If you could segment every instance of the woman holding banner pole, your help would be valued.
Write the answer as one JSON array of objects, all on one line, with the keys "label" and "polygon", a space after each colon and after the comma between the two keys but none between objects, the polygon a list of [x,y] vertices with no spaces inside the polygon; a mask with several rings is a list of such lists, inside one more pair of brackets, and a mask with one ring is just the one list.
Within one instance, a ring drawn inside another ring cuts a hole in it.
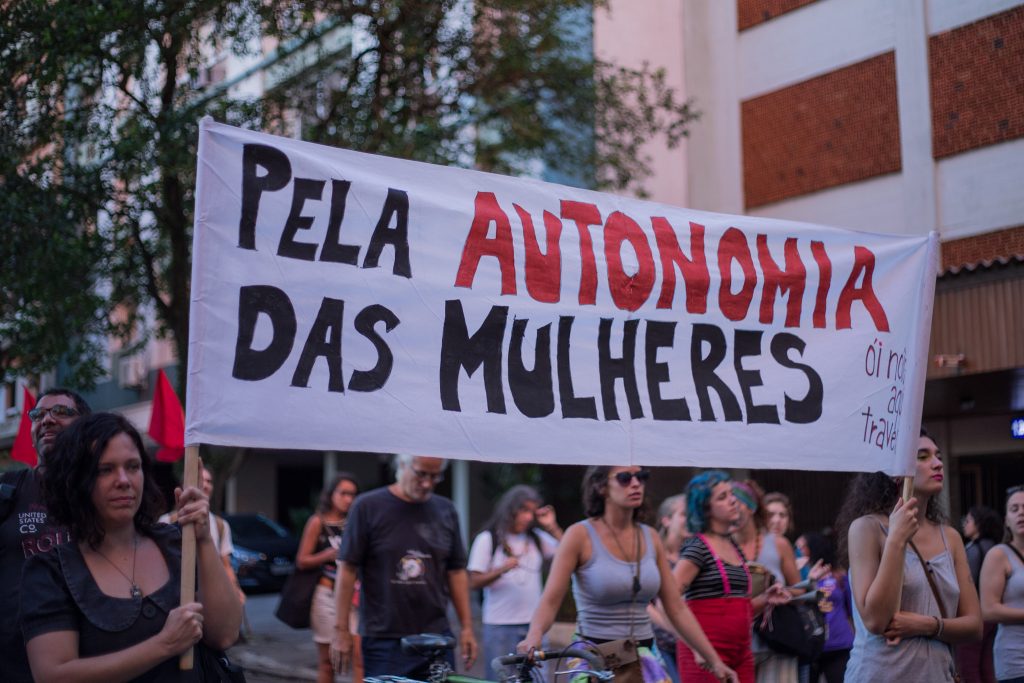
[{"label": "woman holding banner pole", "polygon": [[936,444],[922,429],[911,486],[912,496],[906,501],[899,494],[899,481],[883,473],[861,474],[853,481],[836,525],[841,535],[841,549],[848,558],[856,636],[845,678],[848,683],[888,680],[921,681],[952,681],[956,679],[951,644],[981,639],[982,627],[979,604],[960,535],[943,521],[937,498],[943,489],[943,463]]},{"label": "woman holding banner pole", "polygon": [[110,413],[97,413],[80,419],[62,433],[48,459],[43,489],[50,516],[69,531],[74,541],[31,557],[25,567],[19,617],[34,678],[38,681],[198,681],[202,667],[180,672],[178,657],[198,643],[200,663],[213,658],[209,650],[225,649],[237,640],[243,609],[210,536],[208,500],[199,488],[191,486],[176,491],[178,524],[195,528],[199,599],[179,606],[182,565],[182,534],[177,526],[156,523],[158,492],[151,476],[151,463],[137,431],[124,417]]},{"label": "woman holding banner pole", "polygon": [[587,469],[583,483],[584,507],[588,518],[570,527],[563,537],[555,556],[540,603],[532,617],[527,636],[518,646],[519,652],[527,652],[540,647],[543,636],[551,626],[571,581],[578,612],[578,641],[607,653],[614,652],[622,658],[623,668],[614,668],[616,679],[634,681],[640,675],[645,683],[666,683],[670,680],[654,647],[653,629],[645,607],[655,596],[659,597],[674,628],[704,658],[706,670],[712,671],[717,680],[737,681],[735,673],[724,664],[684,602],[673,578],[659,536],[648,526],[641,523],[646,485],[650,472],[635,466],[623,467],[593,466]]}]

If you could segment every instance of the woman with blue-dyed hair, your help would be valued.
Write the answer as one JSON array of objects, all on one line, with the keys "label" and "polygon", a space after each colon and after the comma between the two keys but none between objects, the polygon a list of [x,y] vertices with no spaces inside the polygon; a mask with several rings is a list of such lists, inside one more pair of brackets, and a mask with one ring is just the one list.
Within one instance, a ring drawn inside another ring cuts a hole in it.
[{"label": "woman with blue-dyed hair", "polygon": [[[729,474],[719,470],[711,470],[699,474],[690,481],[685,491],[687,502],[687,526],[692,534],[684,543],[673,573],[702,629],[727,666],[733,669],[742,683],[752,683],[754,679],[750,626],[752,619],[750,592],[751,581],[744,557],[730,536],[730,528],[739,519],[739,509]],[[713,681],[701,667],[701,661],[681,640],[677,646],[677,662],[681,680],[690,682]]]}]

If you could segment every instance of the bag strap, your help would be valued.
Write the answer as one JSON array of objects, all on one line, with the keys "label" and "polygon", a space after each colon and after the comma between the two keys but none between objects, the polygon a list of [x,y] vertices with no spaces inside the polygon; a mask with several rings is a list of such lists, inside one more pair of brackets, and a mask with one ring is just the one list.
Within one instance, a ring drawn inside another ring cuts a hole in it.
[{"label": "bag strap", "polygon": [[[941,618],[946,619],[948,616],[944,604],[934,580],[933,575],[933,570],[929,564],[925,561],[922,555],[912,540],[908,543],[918,557],[924,571],[926,579],[935,599],[937,603]],[[940,532],[943,533],[940,527]]]},{"label": "bag strap", "polygon": [[[923,569],[929,586],[935,598],[942,619],[948,618],[946,610],[933,577],[933,570],[929,564],[925,561],[922,555],[912,540],[908,543],[919,559]],[[957,667],[956,657],[952,644],[946,643],[951,656],[951,673],[955,682],[958,683],[961,679]],[[945,546],[945,538],[944,531],[940,525],[940,532],[943,536],[943,541]]]},{"label": "bag strap", "polygon": [[226,523],[225,520],[218,515],[214,514],[214,517],[218,532],[218,544],[217,549],[219,554],[223,554],[222,550],[225,539],[225,527]]}]

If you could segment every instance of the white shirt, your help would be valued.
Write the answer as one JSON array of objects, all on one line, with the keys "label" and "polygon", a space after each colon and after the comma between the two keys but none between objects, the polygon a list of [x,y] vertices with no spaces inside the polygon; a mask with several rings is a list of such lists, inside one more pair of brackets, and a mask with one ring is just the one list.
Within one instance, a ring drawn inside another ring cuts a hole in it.
[{"label": "white shirt", "polygon": [[[536,607],[539,603],[542,591],[541,572],[544,559],[552,558],[559,542],[546,532],[536,530],[541,542],[542,553],[532,537],[526,533],[506,536],[505,541],[512,555],[518,558],[518,566],[502,575],[483,589],[483,623],[499,625],[516,624],[528,624]],[[485,530],[475,538],[471,547],[467,566],[467,570],[483,573],[502,567],[508,557],[502,548],[494,549],[491,533]]]}]

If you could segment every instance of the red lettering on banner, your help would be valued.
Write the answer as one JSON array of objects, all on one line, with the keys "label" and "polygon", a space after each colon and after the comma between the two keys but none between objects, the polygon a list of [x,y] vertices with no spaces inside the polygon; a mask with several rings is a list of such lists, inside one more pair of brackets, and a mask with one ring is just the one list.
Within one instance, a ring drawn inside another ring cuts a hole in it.
[{"label": "red lettering on banner", "polygon": [[827,297],[831,282],[832,270],[832,265],[822,241],[811,241],[811,250],[819,271],[819,279],[812,319],[814,328],[825,328],[827,323],[826,316]]},{"label": "red lettering on banner", "polygon": [[[608,271],[608,283],[613,301],[620,310],[636,311],[646,302],[653,288],[655,277],[655,265],[652,251],[640,226],[629,215],[616,211],[611,214],[605,224],[604,236],[605,254]],[[638,271],[632,276],[627,275],[623,268],[621,253],[623,242],[628,242],[636,254],[639,266]]]},{"label": "red lettering on banner", "polygon": [[596,261],[593,249],[593,241],[589,230],[591,226],[598,226],[602,224],[600,212],[594,204],[567,200],[561,200],[561,217],[575,221],[580,237],[581,267],[581,278],[578,301],[580,305],[592,305],[596,303],[597,276],[596,267]]},{"label": "red lettering on banner", "polygon": [[784,244],[785,269],[780,269],[772,257],[768,245],[767,235],[757,234],[757,248],[759,261],[764,277],[760,307],[759,321],[765,325],[773,322],[776,293],[788,293],[785,327],[799,327],[802,308],[802,300],[805,287],[806,271],[798,252],[796,238],[787,238]]},{"label": "red lettering on banner", "polygon": [[[744,319],[747,314],[753,295],[757,280],[751,253],[744,234],[739,228],[731,227],[725,231],[720,241],[718,252],[718,262],[721,279],[719,294],[719,306],[724,315],[730,320],[737,321]],[[732,293],[732,261],[738,262],[743,272],[743,286],[737,294]]]},{"label": "red lettering on banner", "polygon": [[673,228],[665,217],[651,217],[652,224],[663,272],[662,290],[656,307],[666,309],[672,308],[675,293],[676,275],[675,267],[678,266],[683,278],[686,294],[686,311],[691,314],[706,314],[710,278],[704,248],[704,240],[705,226],[690,221],[690,258],[683,254]]},{"label": "red lettering on banner", "polygon": [[559,218],[548,211],[542,211],[546,235],[546,254],[541,252],[531,216],[527,211],[518,205],[512,204],[524,227],[525,265],[525,281],[528,292],[534,300],[545,303],[556,303],[560,300],[561,274],[561,260],[559,240],[563,226]]},{"label": "red lettering on banner", "polygon": [[[853,301],[860,300],[869,313],[877,330],[885,332],[889,331],[889,326],[886,314],[881,304],[873,290],[872,277],[875,264],[875,255],[868,249],[861,246],[854,246],[854,263],[852,271],[840,295],[837,306],[836,319],[836,329],[851,329],[851,309]],[[863,284],[859,287],[855,285],[859,279],[863,272]]]},{"label": "red lettering on banner", "polygon": [[[501,273],[501,295],[516,294],[515,264],[510,221],[499,205],[493,192],[478,192],[475,201],[475,213],[472,225],[465,243],[454,286],[471,288],[480,259],[486,256],[492,256],[497,258]],[[495,224],[495,238],[487,237],[491,223]]]}]

